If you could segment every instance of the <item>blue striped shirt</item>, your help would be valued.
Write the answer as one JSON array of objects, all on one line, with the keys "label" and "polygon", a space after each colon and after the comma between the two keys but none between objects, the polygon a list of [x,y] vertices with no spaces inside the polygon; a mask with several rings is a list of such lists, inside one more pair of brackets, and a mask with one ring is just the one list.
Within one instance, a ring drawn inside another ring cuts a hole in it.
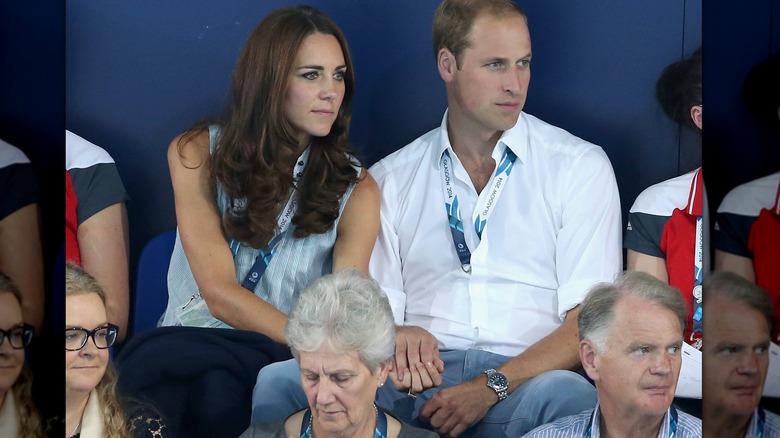
[{"label": "blue striped shirt", "polygon": [[[753,414],[745,437],[748,438],[780,438],[780,416],[764,410],[760,407],[757,407]],[[763,413],[764,422],[759,421]],[[764,423],[760,426],[758,423]]]},{"label": "blue striped shirt", "polygon": [[[558,438],[581,437],[591,425],[590,438],[600,438],[600,428],[599,424],[600,412],[598,404],[595,409],[585,411],[579,414],[565,417],[553,422],[536,428],[523,437],[528,438]],[[672,436],[676,438],[700,438],[702,434],[701,420],[683,412],[677,411],[678,416],[676,432],[671,436],[670,429],[670,414],[668,410],[664,417],[663,422],[659,431],[658,438],[668,438]]]}]

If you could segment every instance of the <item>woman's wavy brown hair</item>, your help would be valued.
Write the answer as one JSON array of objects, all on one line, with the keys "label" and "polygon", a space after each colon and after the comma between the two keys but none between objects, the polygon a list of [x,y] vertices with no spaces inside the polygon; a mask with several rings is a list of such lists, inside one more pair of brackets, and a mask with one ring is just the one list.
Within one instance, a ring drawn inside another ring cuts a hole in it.
[{"label": "woman's wavy brown hair", "polygon": [[[40,414],[33,400],[32,393],[32,386],[33,376],[25,364],[19,376],[12,386],[18,414],[20,431],[20,436],[34,438],[45,437]],[[9,294],[15,297],[21,307],[21,294],[16,286],[8,276],[0,272],[0,295],[5,294]]]},{"label": "woman's wavy brown hair", "polygon": [[[353,65],[344,35],[335,23],[323,13],[312,7],[299,6],[278,9],[269,14],[253,31],[242,50],[233,75],[231,97],[226,118],[221,122],[222,128],[218,148],[212,153],[209,165],[211,180],[214,186],[220,185],[230,201],[245,198],[245,210],[237,214],[226,212],[223,222],[224,231],[229,236],[255,248],[265,247],[272,237],[277,224],[276,219],[287,199],[294,182],[292,174],[295,161],[300,153],[295,128],[284,115],[283,104],[288,85],[295,68],[296,55],[305,38],[315,33],[333,35],[339,43],[345,60],[345,94],[336,119],[328,135],[312,138],[310,155],[304,176],[297,186],[298,206],[292,222],[295,226],[294,237],[300,238],[329,231],[339,215],[339,201],[349,187],[357,181],[358,176],[353,166],[358,165],[348,140],[354,84]],[[180,146],[189,138],[208,129],[206,124],[200,123],[183,136]]]}]

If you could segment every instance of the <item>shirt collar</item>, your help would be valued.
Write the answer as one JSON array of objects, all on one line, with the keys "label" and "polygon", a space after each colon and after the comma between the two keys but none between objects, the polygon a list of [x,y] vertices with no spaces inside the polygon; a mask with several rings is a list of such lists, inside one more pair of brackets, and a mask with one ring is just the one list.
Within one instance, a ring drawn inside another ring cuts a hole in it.
[{"label": "shirt collar", "polygon": [[758,436],[757,434],[760,428],[763,428],[763,421],[761,421],[761,427],[759,427],[759,420],[763,415],[763,411],[760,406],[755,409],[753,414],[751,417],[745,436],[747,438],[752,438]]},{"label": "shirt collar", "polygon": [[[527,121],[522,111],[515,125],[515,126],[503,132],[494,149],[498,147],[503,155],[503,148],[508,147],[517,157],[520,163],[524,163],[527,157],[528,141],[528,134]],[[444,114],[440,127],[438,138],[433,149],[435,167],[440,170],[441,164],[441,158],[445,151],[449,151],[451,155],[454,155],[449,139],[447,125],[448,108]]]},{"label": "shirt collar", "polygon": [[[597,402],[597,405],[593,412],[591,419],[592,427],[590,437],[593,438],[600,438],[600,406]],[[671,424],[670,413],[671,406],[665,414],[660,428],[657,437],[660,438],[668,438]]]},{"label": "shirt collar", "polygon": [[12,437],[19,436],[19,415],[17,411],[13,390],[14,389],[9,389],[6,393],[4,402],[2,408],[0,408],[0,436],[4,436]]}]

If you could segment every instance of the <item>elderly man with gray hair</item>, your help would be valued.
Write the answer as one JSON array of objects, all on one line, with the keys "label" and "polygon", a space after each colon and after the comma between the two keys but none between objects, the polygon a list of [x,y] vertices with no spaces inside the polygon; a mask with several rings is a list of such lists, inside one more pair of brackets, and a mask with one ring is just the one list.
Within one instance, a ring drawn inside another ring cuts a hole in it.
[{"label": "elderly man with gray hair", "polygon": [[624,273],[613,283],[605,283],[595,286],[583,301],[578,318],[580,359],[587,374],[595,383],[598,393],[598,405],[594,408],[539,427],[529,433],[526,437],[543,438],[579,436],[593,438],[601,436],[648,438],[665,437],[690,438],[702,436],[701,421],[671,406],[674,396],[681,364],[681,349],[687,312],[678,290],[643,272],[630,271]]},{"label": "elderly man with gray hair", "polygon": [[759,407],[769,364],[769,347],[774,312],[770,298],[764,289],[731,272],[715,272],[708,276],[704,284],[705,330],[708,338],[701,351],[704,359],[703,404],[703,417],[707,437],[761,437],[765,438],[780,437],[780,417]]}]

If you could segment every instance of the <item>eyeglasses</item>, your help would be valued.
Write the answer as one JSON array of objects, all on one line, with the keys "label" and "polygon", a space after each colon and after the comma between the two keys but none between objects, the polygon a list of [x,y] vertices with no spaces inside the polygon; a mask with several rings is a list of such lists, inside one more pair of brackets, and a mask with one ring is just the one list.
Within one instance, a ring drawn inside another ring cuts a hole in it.
[{"label": "eyeglasses", "polygon": [[106,325],[89,330],[79,327],[71,327],[65,329],[65,348],[69,351],[77,351],[83,348],[87,341],[90,336],[98,349],[107,349],[115,343],[119,329],[119,327],[108,322]]},{"label": "eyeglasses", "polygon": [[8,330],[4,330],[0,329],[0,346],[6,338],[8,339],[12,348],[17,349],[22,349],[29,345],[32,339],[34,330],[33,326],[25,323],[21,323]]}]

